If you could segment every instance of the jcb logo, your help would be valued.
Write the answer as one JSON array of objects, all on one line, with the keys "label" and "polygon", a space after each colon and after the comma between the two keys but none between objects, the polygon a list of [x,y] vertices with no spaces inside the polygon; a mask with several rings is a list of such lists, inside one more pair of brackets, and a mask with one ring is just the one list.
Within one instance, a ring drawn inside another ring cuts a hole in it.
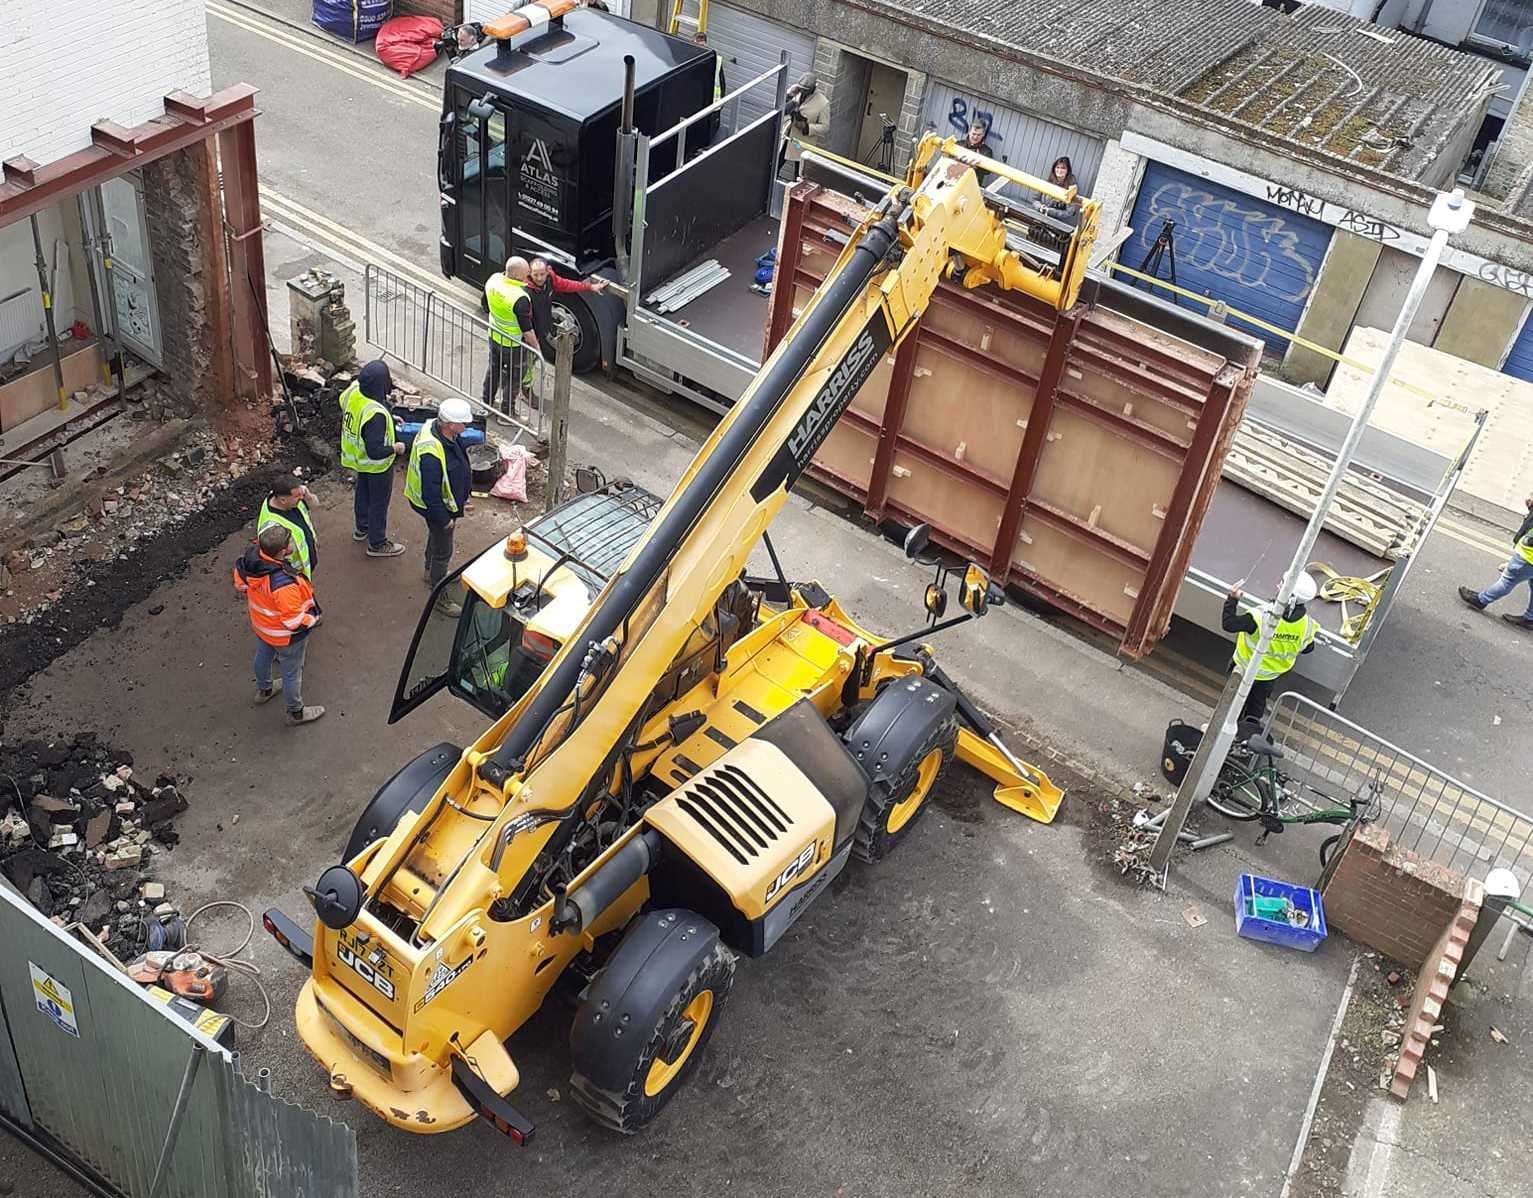
[{"label": "jcb logo", "polygon": [[785,869],[781,871],[768,888],[764,900],[765,905],[771,905],[775,898],[781,894],[793,880],[801,875],[814,863],[818,843],[812,840]]},{"label": "jcb logo", "polygon": [[358,974],[387,999],[391,1001],[395,999],[396,993],[393,982],[384,977],[380,969],[375,968],[359,957],[344,944],[339,944],[336,951],[338,959]]}]

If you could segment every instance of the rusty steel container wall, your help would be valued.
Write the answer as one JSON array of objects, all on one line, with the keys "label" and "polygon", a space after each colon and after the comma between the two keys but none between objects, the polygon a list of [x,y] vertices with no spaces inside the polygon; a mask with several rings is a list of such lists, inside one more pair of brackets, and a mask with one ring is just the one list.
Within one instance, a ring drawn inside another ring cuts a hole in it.
[{"label": "rusty steel container wall", "polygon": [[[1195,538],[1260,360],[1259,342],[1102,280],[1091,279],[1076,307],[1062,314],[1025,295],[942,284],[914,332],[881,362],[820,450],[811,469],[818,478],[859,501],[871,518],[929,522],[937,541],[987,566],[996,579],[1030,592],[1115,637],[1130,658],[1146,654],[1167,628]],[[768,326],[769,353],[833,265],[865,209],[842,194],[806,182],[789,191]]]}]

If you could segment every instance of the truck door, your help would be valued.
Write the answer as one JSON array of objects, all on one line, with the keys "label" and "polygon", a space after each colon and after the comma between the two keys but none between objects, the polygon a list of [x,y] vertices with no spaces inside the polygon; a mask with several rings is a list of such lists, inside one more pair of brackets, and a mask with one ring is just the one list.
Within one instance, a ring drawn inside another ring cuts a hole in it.
[{"label": "truck door", "polygon": [[[504,232],[509,226],[510,207],[506,163],[506,112],[492,103],[476,100],[460,88],[455,94],[454,107],[442,116],[439,134],[439,180],[443,205],[443,273],[479,284],[504,263],[508,250]],[[448,246],[453,247],[455,261],[448,261]]]}]

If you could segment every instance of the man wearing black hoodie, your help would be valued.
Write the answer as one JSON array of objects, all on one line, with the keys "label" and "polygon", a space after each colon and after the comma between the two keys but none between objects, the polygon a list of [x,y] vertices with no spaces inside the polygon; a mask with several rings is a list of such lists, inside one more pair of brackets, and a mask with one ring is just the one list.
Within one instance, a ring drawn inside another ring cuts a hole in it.
[{"label": "man wearing black hoodie", "polygon": [[363,365],[357,381],[340,394],[341,418],[340,446],[342,467],[355,472],[354,523],[353,541],[367,541],[369,557],[393,557],[404,553],[404,546],[388,538],[387,519],[392,490],[393,463],[405,450],[404,444],[396,439],[393,415],[388,403],[393,381],[386,363],[380,359]]}]

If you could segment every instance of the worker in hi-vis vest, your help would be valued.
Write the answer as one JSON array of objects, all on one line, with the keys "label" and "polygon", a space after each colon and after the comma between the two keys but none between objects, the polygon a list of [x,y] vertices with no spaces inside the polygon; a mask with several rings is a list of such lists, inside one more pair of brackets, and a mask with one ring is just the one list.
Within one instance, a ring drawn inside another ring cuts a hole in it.
[{"label": "worker in hi-vis vest", "polygon": [[1527,582],[1530,588],[1529,606],[1524,614],[1504,613],[1501,618],[1505,622],[1524,629],[1533,629],[1533,495],[1524,500],[1528,514],[1513,537],[1513,550],[1498,579],[1480,592],[1465,586],[1458,587],[1458,593],[1462,600],[1474,609],[1482,611],[1490,604],[1510,593],[1520,583]]},{"label": "worker in hi-vis vest", "polygon": [[393,411],[388,404],[393,382],[387,365],[381,358],[363,366],[357,379],[338,396],[341,409],[340,454],[342,467],[353,472],[355,479],[353,542],[367,542],[367,556],[384,558],[402,555],[405,546],[389,539],[387,528],[388,511],[391,498],[394,461],[406,451],[404,443],[396,439]]},{"label": "worker in hi-vis vest", "polygon": [[[710,145],[716,140],[721,124],[722,110],[714,112],[701,123],[703,136],[698,138],[695,150],[689,138],[689,157]],[[727,92],[723,55],[715,53],[714,62],[714,77],[713,102],[718,103]],[[703,48],[708,48],[708,40],[705,32],[699,31],[693,37],[694,44]]]},{"label": "worker in hi-vis vest", "polygon": [[298,574],[311,581],[318,558],[318,543],[308,505],[316,501],[313,494],[298,475],[285,470],[277,478],[271,490],[259,509],[256,529],[258,533],[274,524],[286,527],[292,538],[287,564]]},{"label": "worker in hi-vis vest", "polygon": [[490,354],[482,391],[482,400],[486,407],[493,408],[497,392],[504,388],[505,400],[502,410],[508,415],[514,415],[516,400],[524,400],[532,409],[537,407],[537,398],[533,391],[533,351],[540,351],[527,285],[530,265],[525,258],[514,256],[506,261],[503,273],[492,275],[485,283],[484,291],[489,318]]},{"label": "worker in hi-vis vest", "polygon": [[[424,565],[427,584],[434,590],[445,576],[454,551],[454,522],[464,514],[470,494],[471,468],[460,434],[473,422],[473,413],[468,401],[455,397],[441,400],[436,418],[426,421],[414,438],[406,470],[405,497],[426,523],[427,531]],[[436,611],[455,618],[462,608],[445,589],[437,600]]]},{"label": "worker in hi-vis vest", "polygon": [[[1317,597],[1318,588],[1313,576],[1306,572],[1300,575],[1289,603],[1279,619],[1267,651],[1260,661],[1252,687],[1241,713],[1241,721],[1261,722],[1264,718],[1268,699],[1276,681],[1293,668],[1301,654],[1310,652],[1313,648],[1319,625],[1307,612],[1307,604]],[[1221,621],[1224,631],[1237,635],[1231,669],[1242,671],[1254,654],[1260,633],[1257,617],[1249,611],[1239,611],[1239,602],[1243,594],[1240,584],[1235,585],[1225,599]]]}]

